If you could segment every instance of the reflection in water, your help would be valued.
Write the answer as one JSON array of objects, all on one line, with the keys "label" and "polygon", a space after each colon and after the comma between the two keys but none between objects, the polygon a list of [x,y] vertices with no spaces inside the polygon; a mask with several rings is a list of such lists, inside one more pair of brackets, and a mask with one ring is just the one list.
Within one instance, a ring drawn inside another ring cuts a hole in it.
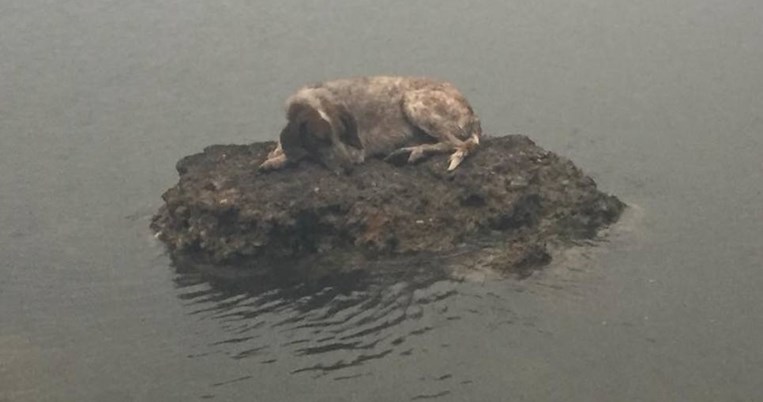
[{"label": "reflection in water", "polygon": [[[218,376],[208,383],[210,397],[244,387],[257,387],[275,373],[288,373],[334,384],[342,381],[343,386],[374,381],[401,366],[415,367],[415,391],[407,390],[403,397],[412,400],[447,399],[473,394],[481,382],[480,370],[463,369],[457,362],[472,359],[471,353],[485,347],[485,339],[502,339],[489,342],[487,347],[505,348],[554,337],[554,331],[541,323],[538,308],[545,304],[565,307],[569,311],[575,311],[570,303],[581,304],[597,291],[600,281],[594,276],[602,270],[590,270],[605,249],[601,243],[619,243],[629,238],[627,229],[634,227],[633,213],[629,211],[623,225],[615,225],[608,230],[607,237],[559,248],[554,253],[554,263],[525,280],[500,280],[479,269],[479,264],[469,263],[482,249],[478,247],[463,247],[445,255],[428,255],[400,258],[393,261],[357,263],[340,269],[315,260],[310,267],[287,264],[277,267],[219,267],[202,265],[191,258],[175,258],[174,284],[188,314],[212,322],[213,329],[188,358],[220,364],[214,357],[229,361],[239,369]],[[540,363],[519,353],[515,356],[507,353],[494,372],[500,372],[505,365]],[[442,354],[455,364],[429,364]]]},{"label": "reflection in water", "polygon": [[362,366],[368,362],[393,354],[407,357],[415,352],[408,342],[411,338],[420,336],[447,322],[460,319],[459,315],[448,311],[446,300],[457,295],[458,283],[447,276],[437,260],[421,259],[369,264],[361,268],[347,271],[295,277],[289,268],[262,271],[256,270],[222,270],[176,263],[176,283],[179,290],[179,298],[185,301],[190,313],[219,321],[225,336],[209,346],[235,359],[258,359],[261,364],[275,363],[286,354],[299,359],[291,373],[336,374],[335,380],[351,379],[361,374],[337,372],[342,369]]},{"label": "reflection in water", "polygon": [[[208,384],[210,397],[243,387],[258,386],[266,381],[261,373],[288,373],[334,383],[348,381],[341,386],[375,381],[397,367],[415,366],[414,391],[407,390],[404,395],[410,400],[457,399],[473,394],[484,380],[478,370],[465,369],[457,364],[428,364],[438,361],[431,356],[448,355],[455,362],[472,359],[471,353],[485,347],[485,339],[501,338],[501,341],[488,341],[487,346],[521,350],[527,344],[555,338],[554,330],[544,325],[538,312],[546,305],[565,306],[567,311],[591,308],[584,302],[599,291],[602,269],[590,269],[609,247],[602,244],[633,243],[629,233],[639,221],[640,208],[629,209],[622,223],[608,229],[606,238],[557,249],[553,263],[527,280],[498,280],[465,264],[473,255],[474,249],[462,249],[443,256],[418,256],[391,261],[360,264],[350,269],[328,269],[318,262],[308,269],[287,265],[273,268],[251,267],[244,269],[205,266],[189,260],[176,259],[174,283],[188,314],[212,322],[214,328],[189,358],[205,359],[214,355],[235,363],[239,370],[219,376]],[[542,364],[519,352],[515,354],[505,353],[495,372],[516,364]]]},{"label": "reflection in water", "polygon": [[[270,269],[250,267],[246,269],[211,267],[185,260],[174,260],[177,293],[190,315],[214,321],[216,330],[190,358],[203,358],[213,355],[223,356],[237,362],[243,370],[228,378],[220,378],[209,384],[213,388],[228,386],[237,387],[243,382],[262,383],[256,367],[269,366],[266,370],[309,376],[332,382],[361,379],[403,365],[421,365],[417,393],[408,395],[411,400],[450,398],[462,393],[469,394],[475,380],[473,374],[456,367],[435,367],[428,371],[419,359],[430,361],[433,353],[460,354],[475,342],[481,344],[478,334],[500,333],[508,338],[522,339],[526,337],[549,336],[548,330],[539,325],[535,309],[539,301],[546,299],[552,304],[565,303],[589,292],[568,268],[577,265],[579,275],[584,275],[596,242],[574,248],[575,253],[568,253],[565,267],[558,270],[550,267],[529,281],[487,280],[482,275],[464,275],[462,263],[472,250],[461,250],[445,256],[419,256],[389,261],[368,263],[340,271],[324,268],[317,264],[308,270],[287,266]],[[466,279],[456,281],[453,274]]]}]

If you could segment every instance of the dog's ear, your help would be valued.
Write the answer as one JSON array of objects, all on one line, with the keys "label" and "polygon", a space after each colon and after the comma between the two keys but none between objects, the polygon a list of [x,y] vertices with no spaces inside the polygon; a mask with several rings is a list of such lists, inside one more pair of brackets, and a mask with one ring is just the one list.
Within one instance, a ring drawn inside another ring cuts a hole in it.
[{"label": "dog's ear", "polygon": [[322,117],[320,112],[310,105],[298,103],[294,103],[289,107],[287,115],[288,123],[281,133],[281,142],[284,152],[289,159],[295,161],[308,157],[319,160],[321,151],[331,145],[331,124]]},{"label": "dog's ear", "polygon": [[295,162],[306,157],[308,153],[304,146],[301,126],[304,126],[299,119],[290,119],[287,125],[285,126],[280,135],[280,142],[285,155],[290,160]]},{"label": "dog's ear", "polygon": [[342,125],[342,129],[339,134],[339,137],[342,142],[359,150],[363,150],[363,146],[358,134],[357,124],[356,120],[346,107],[342,106],[339,112],[339,118]]}]

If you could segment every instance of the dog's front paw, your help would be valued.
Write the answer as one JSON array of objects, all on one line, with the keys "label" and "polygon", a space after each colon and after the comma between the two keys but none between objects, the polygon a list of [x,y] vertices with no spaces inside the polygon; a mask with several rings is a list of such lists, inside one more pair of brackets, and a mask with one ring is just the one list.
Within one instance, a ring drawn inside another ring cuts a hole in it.
[{"label": "dog's front paw", "polygon": [[281,155],[268,159],[261,163],[258,168],[258,171],[264,172],[281,169],[286,166],[288,161],[284,155]]}]

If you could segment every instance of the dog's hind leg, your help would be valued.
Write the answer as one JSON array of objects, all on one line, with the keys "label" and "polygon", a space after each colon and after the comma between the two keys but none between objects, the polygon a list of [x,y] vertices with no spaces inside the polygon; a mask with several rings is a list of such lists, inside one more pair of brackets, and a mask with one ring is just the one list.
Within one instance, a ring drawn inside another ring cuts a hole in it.
[{"label": "dog's hind leg", "polygon": [[473,151],[479,143],[479,135],[472,135],[467,140],[456,146],[456,151],[450,156],[449,160],[449,164],[448,171],[451,171],[457,168],[465,158],[468,155],[473,152]]},{"label": "dog's hind leg", "polygon": [[[479,121],[464,98],[454,90],[448,89],[433,88],[412,91],[405,94],[402,105],[403,111],[411,124],[415,126],[438,142],[434,144],[426,144],[404,148],[397,151],[410,152],[409,162],[414,162],[429,154],[456,151],[450,156],[448,170],[451,171],[457,168],[468,154],[479,144]],[[469,128],[468,132],[465,127]]]}]

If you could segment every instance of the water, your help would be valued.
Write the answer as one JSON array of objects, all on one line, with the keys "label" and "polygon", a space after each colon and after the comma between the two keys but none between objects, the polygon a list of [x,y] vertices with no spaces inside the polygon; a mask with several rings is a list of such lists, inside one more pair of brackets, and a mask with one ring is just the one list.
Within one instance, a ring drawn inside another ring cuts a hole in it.
[{"label": "water", "polygon": [[[267,5],[235,1],[8,1],[0,3],[0,271],[0,401],[242,400],[567,400],[752,400],[760,398],[759,382],[763,375],[763,253],[760,242],[763,237],[763,4],[754,0],[696,0],[616,2],[602,0],[513,2],[283,1]],[[250,278],[218,277],[173,267],[146,227],[162,191],[175,183],[174,161],[213,143],[242,143],[273,138],[282,125],[282,101],[300,84],[335,77],[379,73],[428,74],[453,80],[470,98],[488,133],[526,133],[543,146],[573,159],[604,188],[635,206],[606,242],[577,249],[540,275],[522,282],[487,279],[458,282],[441,277],[434,262],[387,267],[378,273],[302,283],[287,277]]]}]

